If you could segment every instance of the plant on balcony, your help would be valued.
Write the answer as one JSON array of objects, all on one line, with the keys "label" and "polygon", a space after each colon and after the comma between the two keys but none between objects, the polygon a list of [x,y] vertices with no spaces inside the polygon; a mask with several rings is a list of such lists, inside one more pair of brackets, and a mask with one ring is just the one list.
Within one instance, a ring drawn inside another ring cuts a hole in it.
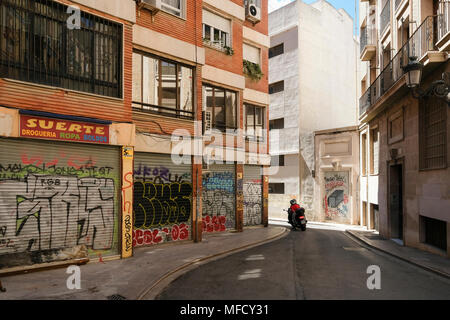
[{"label": "plant on balcony", "polygon": [[254,63],[244,59],[243,62],[243,71],[245,75],[246,75],[253,80],[258,81],[265,75],[263,74],[259,64]]},{"label": "plant on balcony", "polygon": [[226,54],[232,56],[234,53],[234,51],[231,47],[227,46],[222,47],[224,48]]}]

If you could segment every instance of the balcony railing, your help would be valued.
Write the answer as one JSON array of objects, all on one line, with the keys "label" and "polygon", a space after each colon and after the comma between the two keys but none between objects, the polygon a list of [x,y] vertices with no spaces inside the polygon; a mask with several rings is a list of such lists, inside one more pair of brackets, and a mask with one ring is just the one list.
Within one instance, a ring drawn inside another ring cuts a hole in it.
[{"label": "balcony railing", "polygon": [[390,23],[391,3],[391,0],[388,0],[382,10],[380,17],[380,28],[382,34],[386,29],[387,27]]},{"label": "balcony railing", "polygon": [[373,26],[369,26],[361,29],[360,44],[360,53],[362,53],[367,45],[375,45],[376,34],[376,30]]},{"label": "balcony railing", "polygon": [[360,99],[360,116],[366,112],[369,107],[373,105],[392,87],[401,79],[404,74],[402,67],[408,63],[410,57],[414,56],[420,59],[429,51],[433,51],[436,50],[436,44],[437,40],[435,36],[434,23],[437,17],[431,16],[425,19],[421,25],[409,39],[406,44],[402,47],[380,74],[370,87],[362,96]]}]

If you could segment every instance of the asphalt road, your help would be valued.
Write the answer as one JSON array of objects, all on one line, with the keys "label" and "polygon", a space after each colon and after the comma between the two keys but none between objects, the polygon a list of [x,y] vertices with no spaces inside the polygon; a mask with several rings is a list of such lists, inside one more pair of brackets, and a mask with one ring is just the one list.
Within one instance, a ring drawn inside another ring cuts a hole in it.
[{"label": "asphalt road", "polygon": [[[306,232],[298,231],[292,232],[283,239],[241,252],[201,266],[185,274],[170,284],[156,299],[163,300],[269,300],[278,300],[371,299],[415,299],[450,300],[450,281],[375,250],[361,245],[341,231],[313,229],[309,228]],[[367,273],[368,266],[379,266],[381,289],[368,290],[367,279],[372,275]]]}]

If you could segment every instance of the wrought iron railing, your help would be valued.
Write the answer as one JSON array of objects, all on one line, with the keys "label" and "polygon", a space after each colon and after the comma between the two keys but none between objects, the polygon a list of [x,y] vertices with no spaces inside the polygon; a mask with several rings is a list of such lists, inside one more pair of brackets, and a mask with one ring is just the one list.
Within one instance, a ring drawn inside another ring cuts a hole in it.
[{"label": "wrought iron railing", "polygon": [[446,0],[448,1],[442,2],[441,1],[439,5],[438,18],[437,22],[438,24],[438,41],[439,41],[446,36],[449,31],[450,33],[450,1]]},{"label": "wrought iron railing", "polygon": [[406,65],[409,61],[409,57],[415,56],[420,60],[428,51],[432,51],[436,50],[436,44],[437,40],[435,36],[434,21],[435,23],[437,17],[431,16],[426,18],[420,26],[408,40],[406,44],[402,47],[367,90],[360,98],[360,116],[363,114],[373,105],[392,87],[403,77],[404,73],[402,67]]},{"label": "wrought iron railing", "polygon": [[375,45],[376,33],[376,29],[372,26],[367,26],[361,29],[360,44],[360,53],[362,53],[367,45]]},{"label": "wrought iron railing", "polygon": [[388,0],[382,10],[380,17],[380,30],[382,34],[386,29],[387,27],[390,23],[391,3],[391,0]]},{"label": "wrought iron railing", "polygon": [[71,16],[77,12],[69,12],[67,6],[52,0],[0,0],[0,78],[7,78],[96,94],[120,98],[122,97],[122,25],[84,12],[80,13],[80,25],[76,25],[77,19],[72,20]]},{"label": "wrought iron railing", "polygon": [[133,111],[139,111],[156,114],[160,115],[173,117],[192,120],[194,117],[194,112],[190,110],[183,110],[179,109],[160,106],[139,102],[133,101],[132,106]]}]

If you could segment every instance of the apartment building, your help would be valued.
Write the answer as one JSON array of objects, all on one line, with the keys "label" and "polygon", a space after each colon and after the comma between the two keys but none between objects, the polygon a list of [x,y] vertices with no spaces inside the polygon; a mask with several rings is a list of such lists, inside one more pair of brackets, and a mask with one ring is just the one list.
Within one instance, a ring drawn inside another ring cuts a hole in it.
[{"label": "apartment building", "polygon": [[359,175],[358,166],[357,120],[356,108],[357,102],[357,41],[353,35],[353,19],[342,9],[338,10],[326,1],[317,1],[311,4],[307,4],[301,1],[295,1],[269,14],[269,23],[270,49],[269,53],[270,133],[270,153],[272,157],[272,173],[269,178],[270,185],[269,198],[270,217],[286,219],[286,213],[282,210],[288,208],[290,199],[296,199],[306,210],[306,215],[308,220],[342,223],[357,223],[357,180]]},{"label": "apartment building", "polygon": [[128,258],[136,247],[179,241],[201,241],[204,232],[243,231],[246,226],[267,226],[267,179],[262,169],[269,164],[267,129],[268,97],[268,1],[122,0],[7,0],[0,3],[0,176],[0,269],[51,262],[78,263],[86,260]]},{"label": "apartment building", "polygon": [[[360,154],[360,204],[361,224],[371,229],[379,230],[381,237],[394,239],[401,245],[410,246],[449,257],[450,231],[449,199],[450,171],[448,167],[449,151],[449,111],[447,95],[449,64],[448,59],[450,2],[437,0],[373,0],[360,2],[360,58],[365,70],[360,78],[361,86],[359,109]],[[414,65],[422,71],[420,81],[414,88],[410,82]]]}]

